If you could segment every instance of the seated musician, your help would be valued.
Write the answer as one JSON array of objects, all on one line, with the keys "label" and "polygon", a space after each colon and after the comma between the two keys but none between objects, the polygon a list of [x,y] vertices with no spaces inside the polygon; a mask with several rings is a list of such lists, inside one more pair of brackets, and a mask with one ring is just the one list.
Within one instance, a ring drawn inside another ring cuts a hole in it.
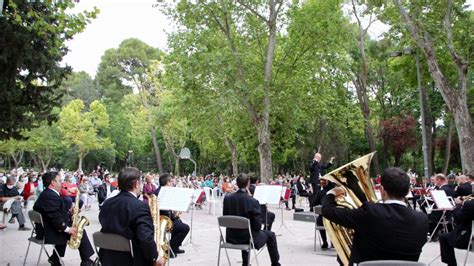
[{"label": "seated musician", "polygon": [[456,266],[457,264],[455,256],[454,248],[467,249],[470,241],[472,221],[474,220],[474,200],[471,199],[466,201],[462,202],[458,200],[457,203],[458,203],[457,207],[453,212],[454,221],[455,225],[454,230],[446,234],[442,234],[439,238],[441,254],[441,260],[449,266]]},{"label": "seated musician", "polygon": [[456,177],[456,181],[458,185],[455,187],[453,196],[454,198],[466,196],[473,194],[472,187],[472,185],[467,175],[461,175]]},{"label": "seated musician", "polygon": [[[323,198],[327,193],[330,189],[334,188],[334,184],[324,179],[319,179],[319,188],[315,193],[314,191],[314,196],[313,200],[314,200],[311,205],[313,206],[317,206],[322,204],[322,200]],[[323,249],[327,249],[328,247],[326,232],[325,230],[319,230],[320,232],[321,237],[323,244],[322,242],[321,248]],[[317,216],[316,222],[318,226],[323,226],[323,216],[322,214]]]},{"label": "seated musician", "polygon": [[[271,260],[271,265],[275,266],[280,265],[279,260],[279,255],[275,233],[267,230],[261,230],[262,220],[259,202],[248,194],[248,190],[250,185],[250,178],[244,174],[240,174],[237,178],[237,185],[239,189],[236,193],[229,194],[224,198],[223,207],[223,215],[231,215],[244,217],[249,219],[255,246],[258,249],[262,247],[266,244]],[[250,236],[247,229],[226,229],[226,241],[235,244],[248,244]],[[242,251],[242,265],[246,266],[249,265],[249,253],[246,251]]]},{"label": "seated musician", "polygon": [[[448,181],[445,175],[443,174],[436,174],[434,177],[435,190],[441,190],[445,191],[446,195],[449,197],[453,197],[454,195],[454,191],[452,187],[448,185]],[[439,225],[435,232],[433,232],[442,216],[442,211],[432,211],[428,216],[430,225],[429,232],[434,235],[430,238],[434,241],[437,241],[438,237],[438,232],[441,228]],[[451,216],[451,211],[447,211],[445,216],[449,219]]]},{"label": "seated musician", "polygon": [[[173,252],[170,254],[170,258],[175,258],[179,254],[185,253],[185,251],[179,248],[189,232],[190,228],[187,224],[183,223],[180,218],[173,213],[173,211],[167,210],[161,210],[159,214],[169,217],[173,223],[173,227],[170,242],[170,246]],[[161,186],[157,188],[154,194],[158,196],[160,191],[163,186],[172,186],[172,180],[171,175],[167,174],[161,175],[159,181]]]},{"label": "seated musician", "polygon": [[[260,208],[262,216],[262,223],[264,230],[268,230],[271,231],[272,225],[275,219],[275,213],[268,211],[266,204],[260,204]],[[258,178],[253,176],[252,177],[248,177],[250,178],[250,182],[249,191],[253,197],[258,182]]]},{"label": "seated musician", "polygon": [[[58,252],[60,257],[63,257],[65,253],[67,243],[70,237],[74,236],[78,233],[78,228],[70,227],[72,223],[70,215],[70,212],[65,203],[61,198],[59,193],[61,189],[61,180],[58,172],[48,172],[43,175],[43,183],[46,189],[40,194],[33,207],[33,209],[41,214],[44,224],[44,228],[39,224],[36,225],[37,231],[37,238],[44,238],[46,244],[55,244],[55,247]],[[81,265],[94,265],[95,253],[85,231],[84,230],[79,249],[81,260]],[[48,261],[51,265],[61,265],[56,252],[54,252]]]},{"label": "seated musician", "polygon": [[350,258],[350,264],[373,260],[397,260],[418,261],[423,246],[427,240],[428,226],[428,220],[425,214],[417,212],[407,206],[404,200],[409,188],[409,178],[405,172],[398,168],[391,167],[386,169],[381,176],[381,192],[383,203],[378,203],[364,202],[360,208],[356,209],[349,209],[337,207],[336,198],[343,196],[345,192],[344,188],[338,187],[331,189],[322,200],[322,212],[325,218],[339,225],[355,230],[354,235]]},{"label": "seated musician", "polygon": [[128,167],[121,170],[118,177],[118,182],[120,193],[116,196],[104,201],[99,214],[99,220],[102,227],[101,232],[118,234],[132,241],[133,252],[133,256],[129,253],[104,249],[100,249],[99,254],[101,264],[105,266],[122,265],[162,265],[162,260],[158,258],[157,247],[154,238],[154,226],[149,207],[147,204],[138,199],[142,186],[140,179],[141,173],[137,168],[132,167]]}]

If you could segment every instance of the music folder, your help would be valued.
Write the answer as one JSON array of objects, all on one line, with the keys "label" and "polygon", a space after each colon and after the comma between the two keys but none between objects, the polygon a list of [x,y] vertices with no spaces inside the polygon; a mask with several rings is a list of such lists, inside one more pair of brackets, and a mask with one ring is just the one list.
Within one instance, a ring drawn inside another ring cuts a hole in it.
[{"label": "music folder", "polygon": [[262,185],[260,186],[256,186],[255,192],[253,197],[258,200],[260,204],[279,204],[282,193],[283,186],[271,185]]},{"label": "music folder", "polygon": [[159,210],[169,210],[176,211],[187,212],[192,200],[194,193],[194,189],[187,188],[173,187],[163,186],[165,187],[161,187],[158,197],[159,197]]}]

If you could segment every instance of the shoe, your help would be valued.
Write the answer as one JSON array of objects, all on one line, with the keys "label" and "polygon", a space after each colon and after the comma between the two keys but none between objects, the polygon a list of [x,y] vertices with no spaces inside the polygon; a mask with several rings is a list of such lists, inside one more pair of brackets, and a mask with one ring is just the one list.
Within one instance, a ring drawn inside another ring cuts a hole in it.
[{"label": "shoe", "polygon": [[327,249],[328,247],[328,243],[323,243],[321,246],[322,249]]},{"label": "shoe", "polygon": [[15,220],[13,216],[12,216],[9,221],[10,224],[14,224],[15,222]]},{"label": "shoe", "polygon": [[21,231],[31,231],[31,228],[23,226],[20,226],[18,230]]},{"label": "shoe", "polygon": [[50,265],[55,266],[60,266],[62,265],[58,262],[54,262],[51,258],[48,258],[48,263],[50,263]]},{"label": "shoe", "polygon": [[286,208],[286,210],[292,210],[290,208]]},{"label": "shoe", "polygon": [[95,264],[95,262],[90,260],[86,260],[88,261],[83,262],[82,261],[80,265],[83,266],[94,266]]},{"label": "shoe", "polygon": [[185,251],[178,248],[176,251],[173,252],[176,254],[181,254],[185,253]]},{"label": "shoe", "polygon": [[176,258],[178,255],[176,253],[170,252],[169,254],[169,258]]},{"label": "shoe", "polygon": [[8,227],[6,226],[8,225],[3,224],[0,223],[0,230],[2,230]]}]

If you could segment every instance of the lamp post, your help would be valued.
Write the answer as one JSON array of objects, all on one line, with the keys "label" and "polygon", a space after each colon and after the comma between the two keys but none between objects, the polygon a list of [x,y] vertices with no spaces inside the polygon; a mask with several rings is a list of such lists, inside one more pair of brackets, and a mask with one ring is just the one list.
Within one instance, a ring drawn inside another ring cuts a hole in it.
[{"label": "lamp post", "polygon": [[398,51],[390,53],[390,57],[398,57],[404,55],[415,55],[416,63],[417,82],[418,88],[420,107],[420,111],[422,130],[422,146],[424,173],[425,178],[430,178],[429,167],[429,159],[427,140],[427,130],[425,124],[426,119],[425,116],[425,105],[424,101],[421,77],[420,65],[418,53],[410,48],[406,48],[403,52]]},{"label": "lamp post", "polygon": [[182,148],[179,155],[180,159],[186,159],[192,161],[194,165],[194,170],[192,174],[194,176],[196,176],[196,172],[197,166],[196,162],[192,159],[191,158],[191,154],[189,148],[184,147],[186,148]]},{"label": "lamp post", "polygon": [[128,165],[129,167],[133,166],[133,150],[128,150]]}]

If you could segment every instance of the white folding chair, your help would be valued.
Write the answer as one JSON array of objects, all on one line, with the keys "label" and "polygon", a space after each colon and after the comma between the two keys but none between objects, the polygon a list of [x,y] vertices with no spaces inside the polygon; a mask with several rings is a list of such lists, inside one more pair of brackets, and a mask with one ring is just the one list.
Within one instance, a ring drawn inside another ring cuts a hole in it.
[{"label": "white folding chair", "polygon": [[467,248],[465,257],[464,261],[464,265],[468,264],[467,263],[467,260],[471,249],[473,245],[474,235],[474,221],[472,221],[471,230],[470,242],[469,243]]},{"label": "white folding chair", "polygon": [[[229,265],[231,265],[230,259],[228,254],[227,249],[232,249],[244,251],[247,251],[249,256],[248,260],[250,264],[251,251],[254,250],[254,259],[251,261],[256,260],[257,265],[259,265],[257,257],[260,252],[265,246],[265,244],[258,252],[254,245],[253,237],[250,224],[250,220],[246,218],[238,216],[233,216],[227,215],[218,217],[218,223],[220,235],[219,249],[218,254],[218,260],[217,265],[220,266],[220,257],[221,249],[225,249],[226,255]],[[224,235],[222,231],[221,227],[233,229],[241,229],[248,230],[250,238],[249,239],[249,244],[234,244],[226,242]]]},{"label": "white folding chair", "polygon": [[215,193],[211,193],[212,189],[208,187],[204,187],[205,197],[206,195],[206,201],[209,206],[209,215],[211,212],[211,207],[212,209],[212,215],[215,215],[216,207],[216,205],[220,202],[216,199],[215,198]]},{"label": "white folding chair", "polygon": [[[29,253],[29,250],[31,243],[35,243],[39,245],[41,245],[39,256],[37,261],[37,265],[39,265],[43,249],[48,257],[49,257],[49,255],[45,247],[46,243],[45,244],[45,240],[44,236],[42,239],[37,239],[37,226],[38,224],[42,226],[44,229],[44,225],[42,217],[40,213],[36,211],[32,210],[31,209],[28,213],[29,218],[32,224],[32,231],[31,235],[28,239],[29,242],[25,256],[23,265],[26,265],[26,261]],[[53,244],[53,252],[55,252],[60,261],[61,265],[65,265],[54,246]]]}]

